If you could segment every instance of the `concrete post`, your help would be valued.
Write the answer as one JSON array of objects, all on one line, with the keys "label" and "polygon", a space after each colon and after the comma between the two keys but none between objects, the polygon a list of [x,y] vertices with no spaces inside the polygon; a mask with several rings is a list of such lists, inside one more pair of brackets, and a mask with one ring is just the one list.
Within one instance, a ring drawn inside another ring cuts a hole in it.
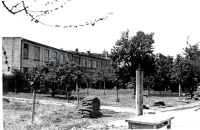
[{"label": "concrete post", "polygon": [[179,84],[179,96],[180,98],[181,88],[181,84]]},{"label": "concrete post", "polygon": [[136,115],[138,116],[143,115],[143,71],[137,70],[136,73]]}]

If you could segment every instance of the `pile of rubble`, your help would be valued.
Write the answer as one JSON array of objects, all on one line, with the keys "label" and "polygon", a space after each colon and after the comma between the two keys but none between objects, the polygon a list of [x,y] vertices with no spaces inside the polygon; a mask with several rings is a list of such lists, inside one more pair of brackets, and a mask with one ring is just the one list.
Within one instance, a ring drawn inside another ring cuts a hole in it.
[{"label": "pile of rubble", "polygon": [[78,110],[78,114],[79,114],[84,118],[95,118],[101,116],[100,109],[100,100],[96,97],[87,97],[83,99],[82,102],[81,106]]}]

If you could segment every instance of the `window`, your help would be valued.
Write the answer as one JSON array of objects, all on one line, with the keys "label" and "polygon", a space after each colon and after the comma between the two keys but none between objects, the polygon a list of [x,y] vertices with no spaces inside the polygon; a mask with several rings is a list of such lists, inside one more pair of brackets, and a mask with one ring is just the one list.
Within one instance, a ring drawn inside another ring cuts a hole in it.
[{"label": "window", "polygon": [[99,62],[99,68],[102,68],[102,62]]},{"label": "window", "polygon": [[92,60],[89,60],[88,63],[88,67],[91,68],[92,68]]},{"label": "window", "polygon": [[87,59],[85,59],[85,67],[87,67]]},{"label": "window", "polygon": [[103,67],[106,67],[106,63],[105,61]]},{"label": "window", "polygon": [[57,58],[57,52],[54,51],[53,54],[53,58]]},{"label": "window", "polygon": [[72,60],[72,55],[68,55],[68,60],[72,61],[70,60]]},{"label": "window", "polygon": [[96,63],[98,62],[94,61],[93,68],[96,68]]},{"label": "window", "polygon": [[49,61],[49,50],[47,49],[45,49],[45,57],[44,61]]},{"label": "window", "polygon": [[63,61],[64,59],[64,54],[61,53],[60,56],[60,60]]},{"label": "window", "polygon": [[24,59],[28,59],[28,44],[24,43]]},{"label": "window", "polygon": [[76,57],[75,60],[76,63],[80,65],[80,58],[78,57]]},{"label": "window", "polygon": [[35,46],[34,49],[34,60],[39,61],[40,59],[40,48]]},{"label": "window", "polygon": [[85,59],[83,59],[83,61],[82,65],[85,66]]},{"label": "window", "polygon": [[98,62],[96,62],[96,68],[98,68]]},{"label": "window", "polygon": [[61,53],[59,56],[59,59],[61,63],[64,63],[64,54]]}]

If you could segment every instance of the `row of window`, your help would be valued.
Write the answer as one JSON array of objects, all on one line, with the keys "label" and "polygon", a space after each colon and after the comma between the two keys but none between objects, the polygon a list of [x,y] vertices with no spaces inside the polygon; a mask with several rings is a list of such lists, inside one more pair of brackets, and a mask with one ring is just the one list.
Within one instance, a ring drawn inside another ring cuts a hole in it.
[{"label": "row of window", "polygon": [[[34,46],[34,59],[35,61],[39,61],[40,59],[40,47]],[[29,57],[29,45],[25,43],[24,46],[23,52],[25,60],[26,59],[30,58]],[[48,49],[45,49],[44,52],[44,61],[49,61],[49,57],[50,53]],[[57,58],[57,52],[53,51],[52,58]],[[59,57],[62,61],[64,58],[64,54],[60,54],[59,56],[61,57]]]},{"label": "row of window", "polygon": [[[102,68],[103,66],[106,67],[107,65],[106,61],[105,63],[104,61],[104,65],[102,61],[97,61],[89,59],[90,60],[88,60],[84,58],[83,57],[82,62],[81,64],[81,59],[80,57],[76,57],[75,60],[75,62],[79,64],[80,65],[91,68]],[[36,61],[40,61],[40,47],[34,46],[34,60]],[[25,43],[24,42],[23,54],[25,59],[28,59],[29,57],[29,45]],[[44,49],[44,61],[49,61],[49,59],[50,51],[48,49]],[[64,54],[61,53],[59,56],[59,58],[62,62],[65,59]],[[53,51],[52,56],[52,58],[57,58],[57,56],[58,56],[56,51]],[[70,54],[68,58],[70,59],[72,58]]]},{"label": "row of window", "polygon": [[81,62],[81,58],[77,57],[75,58],[75,62],[79,64],[80,65],[85,66],[83,67],[94,68],[102,68],[103,66],[106,67],[107,65],[106,61],[105,63],[104,61],[104,66],[102,61],[97,61],[89,59],[90,60],[88,60],[84,58],[82,60],[82,64]]}]

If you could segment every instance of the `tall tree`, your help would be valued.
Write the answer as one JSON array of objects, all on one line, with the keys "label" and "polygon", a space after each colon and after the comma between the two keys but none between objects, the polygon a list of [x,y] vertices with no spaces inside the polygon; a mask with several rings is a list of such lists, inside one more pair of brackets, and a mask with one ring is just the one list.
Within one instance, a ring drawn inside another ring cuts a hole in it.
[{"label": "tall tree", "polygon": [[129,37],[129,32],[128,30],[124,32],[122,32],[121,37],[115,44],[115,45],[111,51],[111,57],[112,63],[114,63],[113,68],[118,68],[115,66],[119,66],[124,69],[123,70],[124,75],[129,75],[129,76],[134,78],[136,69],[143,69],[146,77],[153,74],[155,70],[155,57],[153,54],[153,44],[154,42],[153,37],[153,33],[149,34],[145,34],[144,32],[140,31],[137,32],[135,36],[131,37]]},{"label": "tall tree", "polygon": [[183,91],[190,92],[192,98],[193,96],[193,91],[194,91],[197,84],[200,79],[200,56],[199,43],[193,44],[195,45],[190,45],[187,38],[187,42],[186,42],[188,46],[183,49],[184,50],[183,54],[184,54],[183,56],[179,54],[177,55],[172,68],[172,73],[171,78],[173,82],[177,82],[176,83],[181,85],[183,90]]},{"label": "tall tree", "polygon": [[[138,93],[140,93],[136,99],[138,102],[136,100],[136,106],[138,114],[139,115],[140,115],[144,112],[142,112],[143,102],[141,95],[143,90],[143,72],[141,71],[148,72],[144,70],[147,70],[151,65],[154,61],[152,57],[153,57],[153,45],[152,45],[154,42],[153,37],[153,33],[147,34],[146,34],[142,31],[138,31],[135,36],[129,38],[129,31],[127,30],[126,32],[122,32],[121,37],[116,43],[114,47],[115,48],[111,50],[111,59],[113,63],[118,64],[116,65],[121,67],[120,68],[123,68],[123,66],[127,66],[130,76],[135,77],[136,73],[135,72],[137,69],[139,73],[136,74],[140,77],[137,77],[136,75],[136,87],[138,91]],[[151,59],[153,60],[148,60]],[[118,67],[116,67],[117,68],[118,70]]]}]

